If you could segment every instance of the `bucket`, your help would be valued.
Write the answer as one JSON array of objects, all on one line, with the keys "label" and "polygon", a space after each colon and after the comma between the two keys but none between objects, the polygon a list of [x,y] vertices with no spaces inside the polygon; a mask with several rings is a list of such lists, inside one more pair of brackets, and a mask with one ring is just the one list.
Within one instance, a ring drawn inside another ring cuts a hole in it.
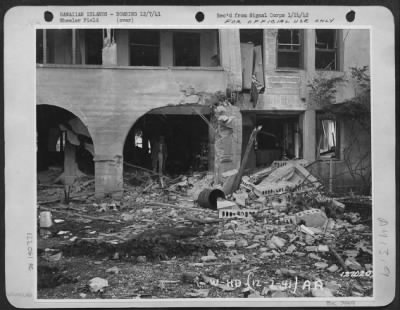
[{"label": "bucket", "polygon": [[52,222],[52,215],[50,211],[44,211],[40,213],[40,227],[43,228],[47,228],[51,227],[53,223]]},{"label": "bucket", "polygon": [[216,210],[217,208],[217,198],[221,198],[225,199],[225,195],[223,191],[219,189],[204,189],[199,195],[197,200],[198,204],[202,207]]}]

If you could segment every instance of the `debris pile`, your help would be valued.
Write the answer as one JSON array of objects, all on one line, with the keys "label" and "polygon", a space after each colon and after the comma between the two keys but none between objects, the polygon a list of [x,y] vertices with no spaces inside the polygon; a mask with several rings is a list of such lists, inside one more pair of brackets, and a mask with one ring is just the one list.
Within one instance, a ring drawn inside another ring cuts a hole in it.
[{"label": "debris pile", "polygon": [[[68,204],[57,202],[44,203],[46,195],[53,197],[47,187],[39,191],[39,214],[45,217],[37,219],[39,228],[38,253],[40,263],[66,271],[62,278],[78,280],[78,287],[71,291],[71,298],[96,298],[100,295],[104,298],[168,298],[191,297],[201,298],[226,297],[257,298],[291,297],[372,296],[372,234],[371,219],[355,209],[347,210],[346,200],[325,194],[319,181],[307,171],[305,160],[275,161],[270,167],[242,177],[239,188],[231,193],[222,193],[223,184],[215,185],[212,174],[198,173],[166,179],[163,188],[150,172],[143,173],[133,172],[125,177],[135,182],[125,182],[124,196],[119,202],[109,198],[96,202],[90,194],[90,186],[84,187],[80,193],[84,199],[74,199],[74,194]],[[53,287],[40,284],[39,295],[51,298],[62,292],[62,288],[73,286],[75,282],[56,279]],[[207,207],[199,200],[209,198],[213,191],[218,193]]]}]

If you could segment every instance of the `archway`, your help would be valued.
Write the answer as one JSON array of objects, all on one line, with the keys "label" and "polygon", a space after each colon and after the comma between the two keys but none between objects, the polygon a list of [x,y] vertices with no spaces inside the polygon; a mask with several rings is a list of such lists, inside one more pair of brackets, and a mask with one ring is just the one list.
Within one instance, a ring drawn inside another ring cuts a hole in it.
[{"label": "archway", "polygon": [[[94,165],[93,160],[94,148],[91,136],[86,126],[79,117],[69,111],[59,107],[50,105],[38,105],[36,109],[37,151],[37,168],[39,181],[54,183],[55,182],[68,183],[67,177],[73,182],[75,179],[86,175],[94,176]],[[52,174],[45,174],[49,169],[55,172]],[[42,176],[47,175],[47,177]]]},{"label": "archway", "polygon": [[136,121],[129,131],[125,141],[123,153],[125,165],[124,170],[127,173],[136,166],[158,171],[157,158],[157,154],[160,149],[160,139],[164,139],[165,149],[164,147],[163,157],[165,164],[162,170],[164,175],[175,176],[196,171],[200,172],[209,170],[210,156],[210,137],[211,135],[209,126],[211,111],[210,107],[197,105],[181,105],[179,106],[168,106],[151,110]]}]

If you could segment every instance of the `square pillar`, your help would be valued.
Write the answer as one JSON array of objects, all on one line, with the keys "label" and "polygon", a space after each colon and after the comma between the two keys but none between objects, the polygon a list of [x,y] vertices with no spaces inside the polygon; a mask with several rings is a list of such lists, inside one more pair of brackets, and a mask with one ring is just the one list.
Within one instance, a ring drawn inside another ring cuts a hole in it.
[{"label": "square pillar", "polygon": [[313,74],[315,71],[315,37],[316,39],[315,30],[313,29],[305,29],[304,32],[304,39],[303,44],[304,54],[303,52],[304,58],[304,68],[309,74]]},{"label": "square pillar", "polygon": [[123,163],[122,156],[116,156],[112,157],[104,156],[100,156],[96,155],[94,159],[95,163],[95,198],[102,198],[106,196],[110,196],[114,198],[121,198],[123,193]]},{"label": "square pillar", "polygon": [[303,141],[303,158],[311,162],[316,160],[316,110],[306,110],[300,119],[302,121]]}]

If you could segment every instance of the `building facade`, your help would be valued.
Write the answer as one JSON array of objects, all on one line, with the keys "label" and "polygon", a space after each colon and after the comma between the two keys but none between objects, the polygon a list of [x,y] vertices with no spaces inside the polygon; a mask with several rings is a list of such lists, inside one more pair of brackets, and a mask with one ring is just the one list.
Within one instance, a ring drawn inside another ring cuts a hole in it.
[{"label": "building facade", "polygon": [[[340,124],[333,116],[325,116],[310,96],[310,84],[316,76],[331,79],[337,77],[348,77],[352,67],[369,66],[369,30],[307,29],[231,29],[187,30],[161,29],[157,30],[117,29],[39,29],[37,33],[37,87],[38,167],[45,168],[65,152],[62,146],[67,140],[65,132],[75,135],[78,141],[73,144],[82,146],[91,155],[76,155],[92,159],[95,178],[96,196],[122,194],[124,161],[150,168],[152,139],[165,135],[168,148],[167,170],[175,172],[204,169],[216,172],[220,175],[227,171],[238,168],[252,130],[257,126],[263,126],[250,153],[247,168],[263,167],[283,158],[303,158],[315,164],[315,170],[324,176],[329,163],[332,171],[332,159],[338,172],[344,169],[342,154],[347,142],[345,124]],[[334,101],[338,103],[351,99],[356,93],[356,87],[350,81],[337,85]],[[215,106],[222,97],[230,99],[231,105],[224,105],[222,116],[216,117]],[[220,119],[230,124],[216,133]],[[363,147],[371,147],[366,135]],[[350,184],[354,181],[349,178],[341,183]]]}]

